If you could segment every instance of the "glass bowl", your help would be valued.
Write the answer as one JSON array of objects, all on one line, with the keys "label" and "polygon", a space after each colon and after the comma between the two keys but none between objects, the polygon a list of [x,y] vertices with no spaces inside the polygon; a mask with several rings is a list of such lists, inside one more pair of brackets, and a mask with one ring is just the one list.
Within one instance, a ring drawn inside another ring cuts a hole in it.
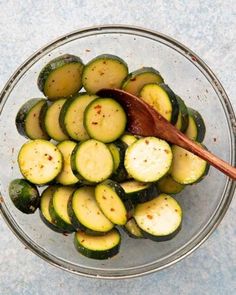
[{"label": "glass bowl", "polygon": [[151,66],[159,70],[166,82],[178,95],[184,99],[187,105],[196,109],[200,112],[205,120],[207,130],[204,142],[208,149],[231,164],[235,166],[235,117],[229,100],[219,81],[203,61],[190,50],[178,42],[162,34],[140,28],[124,26],[102,26],[76,31],[60,38],[44,47],[31,56],[13,75],[7,83],[1,94],[0,117],[0,153],[1,213],[11,229],[22,242],[36,254],[50,263],[73,273],[90,277],[99,277],[111,279],[133,277],[157,271],[175,263],[189,254],[199,246],[215,229],[224,215],[231,201],[235,187],[235,183],[212,167],[207,177],[198,184],[189,186],[180,194],[175,197],[182,206],[184,215],[182,229],[178,235],[172,240],[158,243],[150,240],[138,240],[132,239],[122,234],[122,242],[119,254],[112,258],[104,261],[89,259],[79,254],[75,249],[73,243],[73,235],[66,236],[54,232],[47,228],[40,219],[38,210],[34,215],[23,214],[14,207],[8,195],[8,185],[11,180],[20,176],[17,161],[17,156],[20,146],[27,140],[18,134],[15,125],[15,116],[20,106],[31,97],[43,97],[36,84],[39,71],[48,61],[67,52],[80,56],[85,63],[97,55],[107,53],[118,55],[128,63],[130,72],[143,66]]}]

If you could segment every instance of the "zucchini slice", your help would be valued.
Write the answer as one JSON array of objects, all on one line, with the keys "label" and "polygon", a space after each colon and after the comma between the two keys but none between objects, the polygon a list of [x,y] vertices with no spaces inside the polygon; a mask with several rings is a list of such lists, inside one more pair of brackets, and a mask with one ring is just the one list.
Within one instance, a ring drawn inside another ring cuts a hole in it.
[{"label": "zucchini slice", "polygon": [[41,195],[40,202],[40,217],[41,219],[44,223],[46,225],[52,230],[58,232],[64,232],[63,230],[58,227],[57,227],[52,218],[49,211],[49,206],[54,193],[56,191],[57,187],[58,186],[50,186],[46,188]]},{"label": "zucchini slice", "polygon": [[166,141],[153,137],[145,137],[140,139],[127,148],[125,156],[125,160],[124,164],[127,171],[135,180],[142,182],[153,182],[158,180],[166,174],[170,168],[172,160],[172,153],[171,149],[169,145]]},{"label": "zucchini slice", "polygon": [[17,129],[19,133],[27,138],[34,139],[49,139],[49,138],[48,134],[44,131],[41,124],[42,120],[42,117],[47,108],[47,100],[43,99],[34,98],[29,100],[24,104],[23,104],[17,114],[15,122],[16,124]]},{"label": "zucchini slice", "polygon": [[106,180],[96,186],[95,191],[95,197],[98,204],[105,216],[113,223],[118,225],[122,225],[126,224],[127,220],[128,220],[129,214],[133,207],[131,202],[126,198],[125,193],[123,189],[119,184],[114,181],[110,180]]},{"label": "zucchini slice", "polygon": [[182,132],[185,132],[188,127],[189,122],[189,118],[188,109],[185,104],[183,100],[178,96],[176,94],[176,98],[178,102],[179,106],[179,112],[177,121],[175,125],[176,128]]},{"label": "zucchini slice", "polygon": [[38,80],[38,87],[44,94],[48,99],[53,100],[60,98],[68,97],[74,94],[79,91],[82,87],[82,73],[84,66],[82,61],[79,57],[69,54],[65,54],[52,60],[43,68],[39,75]]},{"label": "zucchini slice", "polygon": [[177,182],[181,184],[191,184],[197,182],[198,182],[203,179],[203,177],[207,174],[209,169],[209,165],[206,161],[202,159],[190,152],[176,145],[172,145],[173,160],[171,170],[171,175],[173,179]]},{"label": "zucchini slice", "polygon": [[126,146],[130,146],[130,145],[138,140],[138,138],[131,134],[125,134],[120,138],[121,140],[122,141],[128,145]]},{"label": "zucchini slice", "polygon": [[175,199],[170,196],[166,194],[161,194],[154,199],[148,202],[141,204],[137,205],[134,214],[134,218],[142,232],[144,236],[152,240],[157,241],[165,241],[170,239],[174,237],[179,231],[181,227],[182,219],[182,210],[180,206]]},{"label": "zucchini slice", "polygon": [[58,148],[48,141],[40,139],[35,139],[37,140],[32,140],[25,143],[21,148],[18,155],[18,164],[21,172],[24,177],[32,183],[40,185],[48,183],[54,179],[60,172],[62,168],[62,156]]},{"label": "zucchini slice", "polygon": [[139,96],[143,100],[156,110],[158,112],[167,120],[173,124],[177,122],[179,110],[179,105],[175,95],[173,91],[165,84],[146,84],[142,89]]},{"label": "zucchini slice", "polygon": [[75,190],[75,188],[74,187],[64,186],[59,186],[54,192],[49,205],[49,212],[51,216],[53,223],[54,224],[59,228],[64,231],[70,233],[70,232],[74,232],[75,230],[71,222],[68,212],[68,205],[70,198]]},{"label": "zucchini slice", "polygon": [[104,54],[98,56],[93,59],[85,66],[82,77],[82,81],[83,85],[87,92],[94,94],[98,91],[103,88],[121,88],[122,83],[124,79],[128,74],[128,67],[124,60],[116,56],[108,54]]},{"label": "zucchini slice", "polygon": [[96,235],[100,235],[105,233],[111,230],[115,225],[103,214],[98,205],[95,199],[95,193],[93,187],[81,187],[75,191],[69,203],[68,210],[71,221],[76,230],[82,230],[88,234]]},{"label": "zucchini slice", "polygon": [[185,185],[183,184],[177,183],[170,175],[166,175],[168,176],[165,176],[157,182],[157,187],[160,192],[168,194],[176,194],[182,191],[185,187]]},{"label": "zucchini slice", "polygon": [[60,99],[54,102],[50,105],[45,113],[43,121],[44,127],[44,128],[49,136],[53,139],[60,142],[61,141],[67,140],[69,138],[65,132],[62,129],[59,122],[59,118],[61,110],[66,101],[66,99]]},{"label": "zucchini slice", "polygon": [[114,141],[120,137],[124,133],[126,125],[127,120],[125,112],[119,103],[114,100],[110,98],[97,98],[88,105],[85,111],[84,118],[84,125],[86,130],[90,137],[101,141],[107,143]]},{"label": "zucchini slice", "polygon": [[91,183],[96,183],[104,180],[108,178],[112,174],[113,170],[113,159],[111,154],[107,146],[103,143],[93,139],[91,139],[86,141],[79,143],[74,149],[71,156],[71,162],[73,173],[80,178],[84,179]]},{"label": "zucchini slice", "polygon": [[61,171],[57,177],[56,178],[56,182],[57,182],[63,185],[72,185],[78,182],[79,180],[73,173],[71,167],[71,155],[76,145],[76,143],[75,142],[66,140],[58,144],[57,147],[61,153],[62,154],[63,162],[63,167]]},{"label": "zucchini slice", "polygon": [[15,179],[10,183],[9,188],[9,195],[12,201],[16,208],[20,210],[22,212],[27,214],[31,214],[35,212],[39,205],[39,193],[36,186],[33,184],[24,179]]},{"label": "zucchini slice", "polygon": [[65,133],[69,135],[72,139],[79,141],[85,140],[89,139],[89,136],[86,131],[84,127],[83,121],[84,119],[84,112],[89,103],[91,103],[98,96],[94,95],[90,95],[85,93],[81,93],[71,98],[69,98],[63,106],[59,118],[60,124]]},{"label": "zucchini slice", "polygon": [[126,224],[122,227],[125,232],[132,238],[138,239],[143,238],[144,238],[144,237],[134,218],[130,218],[132,219],[128,220]]},{"label": "zucchini slice", "polygon": [[114,168],[113,173],[111,178],[116,181],[119,182],[126,180],[128,175],[126,170],[124,166],[124,161],[125,153],[127,146],[125,143],[119,140],[116,141],[107,145],[113,157]]},{"label": "zucchini slice", "polygon": [[125,78],[125,79],[122,85],[122,89],[132,94],[137,96],[140,92],[143,87],[147,84],[154,83],[164,83],[163,79],[158,71],[151,67],[143,67],[131,73]]},{"label": "zucchini slice", "polygon": [[203,140],[205,136],[206,129],[204,121],[200,113],[195,110],[191,108],[188,108],[189,118],[189,123],[186,131],[185,132],[186,136],[193,140],[201,143]]},{"label": "zucchini slice", "polygon": [[90,258],[102,260],[103,259],[107,259],[116,255],[119,251],[121,241],[121,237],[119,231],[116,229],[114,229],[102,236],[93,236],[89,235],[82,231],[78,231],[75,235],[74,241],[75,247],[78,251],[80,253],[85,256]]},{"label": "zucchini slice", "polygon": [[124,190],[127,198],[131,200],[131,201],[134,205],[140,203],[142,203],[148,201],[157,196],[157,192],[158,193],[156,185],[151,183],[147,183],[139,182],[134,180],[130,180],[119,184],[121,185],[121,186]]}]

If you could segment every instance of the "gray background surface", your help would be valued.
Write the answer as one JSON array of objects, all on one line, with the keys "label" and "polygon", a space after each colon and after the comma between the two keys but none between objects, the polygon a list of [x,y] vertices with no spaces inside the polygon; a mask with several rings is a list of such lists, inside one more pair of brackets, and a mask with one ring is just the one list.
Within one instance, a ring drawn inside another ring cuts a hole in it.
[{"label": "gray background surface", "polygon": [[[165,1],[121,0],[117,1],[105,0],[57,1],[43,0],[39,1],[21,0],[0,1],[0,88],[2,88],[10,76],[18,66],[36,50],[52,40],[73,30],[99,24],[126,24],[140,26],[159,31],[176,39],[192,49],[206,62],[221,81],[232,102],[234,109],[236,108],[236,4],[235,0],[175,1]],[[236,203],[234,199],[225,217],[213,235],[195,252],[187,258],[166,270],[139,278],[121,281],[110,281],[84,278],[73,275],[49,265],[25,248],[12,233],[0,217],[0,294],[83,294],[88,295],[93,294],[184,294],[198,295],[205,294],[236,294]]]}]

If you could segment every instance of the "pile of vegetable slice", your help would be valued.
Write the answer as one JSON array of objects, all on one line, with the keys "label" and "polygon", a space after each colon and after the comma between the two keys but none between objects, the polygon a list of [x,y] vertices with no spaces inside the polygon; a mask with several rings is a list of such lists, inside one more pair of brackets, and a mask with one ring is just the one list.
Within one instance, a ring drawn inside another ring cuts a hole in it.
[{"label": "pile of vegetable slice", "polygon": [[[164,241],[172,238],[181,230],[182,216],[182,209],[172,195],[181,192],[186,185],[198,182],[207,174],[208,164],[200,158],[181,148],[158,138],[135,136],[126,132],[127,116],[120,104],[111,98],[96,96],[97,91],[103,88],[119,88],[138,96],[150,105],[190,138],[200,143],[204,140],[205,128],[203,119],[197,111],[187,107],[182,99],[172,91],[158,71],[150,67],[144,67],[129,74],[127,64],[119,57],[107,54],[98,56],[85,65],[79,57],[69,54],[65,54],[49,62],[38,75],[38,86],[46,98],[32,98],[22,106],[16,116],[16,126],[19,133],[29,139],[21,148],[18,155],[18,163],[20,171],[24,178],[13,180],[9,186],[9,194],[16,207],[25,214],[34,213],[38,207],[43,222],[53,230],[60,233],[74,233],[75,247],[82,254],[93,259],[106,259],[118,253],[122,237],[117,227],[121,227],[131,238],[147,238],[157,241]],[[47,185],[40,195],[37,187]]]}]

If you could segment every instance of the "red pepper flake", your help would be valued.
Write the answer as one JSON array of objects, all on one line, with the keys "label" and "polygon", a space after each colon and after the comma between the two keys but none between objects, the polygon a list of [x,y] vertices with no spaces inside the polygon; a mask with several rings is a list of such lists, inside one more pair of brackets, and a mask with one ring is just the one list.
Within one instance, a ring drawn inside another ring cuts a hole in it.
[{"label": "red pepper flake", "polygon": [[14,146],[12,149],[12,153],[14,153]]},{"label": "red pepper flake", "polygon": [[84,240],[81,240],[81,244],[82,243],[86,240],[82,239]]},{"label": "red pepper flake", "polygon": [[193,61],[197,61],[196,57],[192,55],[191,58]]},{"label": "red pepper flake", "polygon": [[63,233],[64,236],[68,236],[68,233],[64,232]]},{"label": "red pepper flake", "polygon": [[213,141],[216,142],[218,140],[215,138],[213,138]]},{"label": "red pepper flake", "polygon": [[0,203],[3,203],[4,202],[3,197],[0,196]]},{"label": "red pepper flake", "polygon": [[145,142],[148,146],[149,142],[148,139],[147,141],[146,139]]},{"label": "red pepper flake", "polygon": [[49,162],[50,161],[53,159],[51,155],[49,155],[48,158]]},{"label": "red pepper flake", "polygon": [[175,208],[175,212],[178,212],[177,208],[176,210]]},{"label": "red pepper flake", "polygon": [[148,213],[147,218],[151,220],[152,218],[153,220],[153,216],[149,214]]},{"label": "red pepper flake", "polygon": [[34,112],[33,117],[36,117],[36,113],[35,114]]},{"label": "red pepper flake", "polygon": [[107,62],[105,61],[103,61],[103,64],[107,64]]},{"label": "red pepper flake", "polygon": [[97,125],[99,123],[97,122],[92,122],[93,125]]},{"label": "red pepper flake", "polygon": [[166,200],[169,198],[165,197],[165,201]]},{"label": "red pepper flake", "polygon": [[186,158],[188,155],[186,152],[185,154]]},{"label": "red pepper flake", "polygon": [[84,50],[87,52],[88,52],[92,51],[89,49]]},{"label": "red pepper flake", "polygon": [[131,81],[136,81],[136,77],[134,77],[129,80]]},{"label": "red pepper flake", "polygon": [[106,200],[106,197],[104,196],[101,197],[105,200]]},{"label": "red pepper flake", "polygon": [[114,208],[110,208],[110,212],[111,210],[112,212],[116,210]]},{"label": "red pepper flake", "polygon": [[43,168],[44,166],[45,165],[40,165],[40,168]]},{"label": "red pepper flake", "polygon": [[144,161],[146,164],[147,160],[147,159],[145,159]]},{"label": "red pepper flake", "polygon": [[103,76],[104,74],[104,72],[100,72],[100,76]]},{"label": "red pepper flake", "polygon": [[93,108],[96,109],[101,109],[102,108],[101,105],[97,105]]},{"label": "red pepper flake", "polygon": [[101,113],[101,109],[100,108],[97,112],[97,114],[100,114]]}]

